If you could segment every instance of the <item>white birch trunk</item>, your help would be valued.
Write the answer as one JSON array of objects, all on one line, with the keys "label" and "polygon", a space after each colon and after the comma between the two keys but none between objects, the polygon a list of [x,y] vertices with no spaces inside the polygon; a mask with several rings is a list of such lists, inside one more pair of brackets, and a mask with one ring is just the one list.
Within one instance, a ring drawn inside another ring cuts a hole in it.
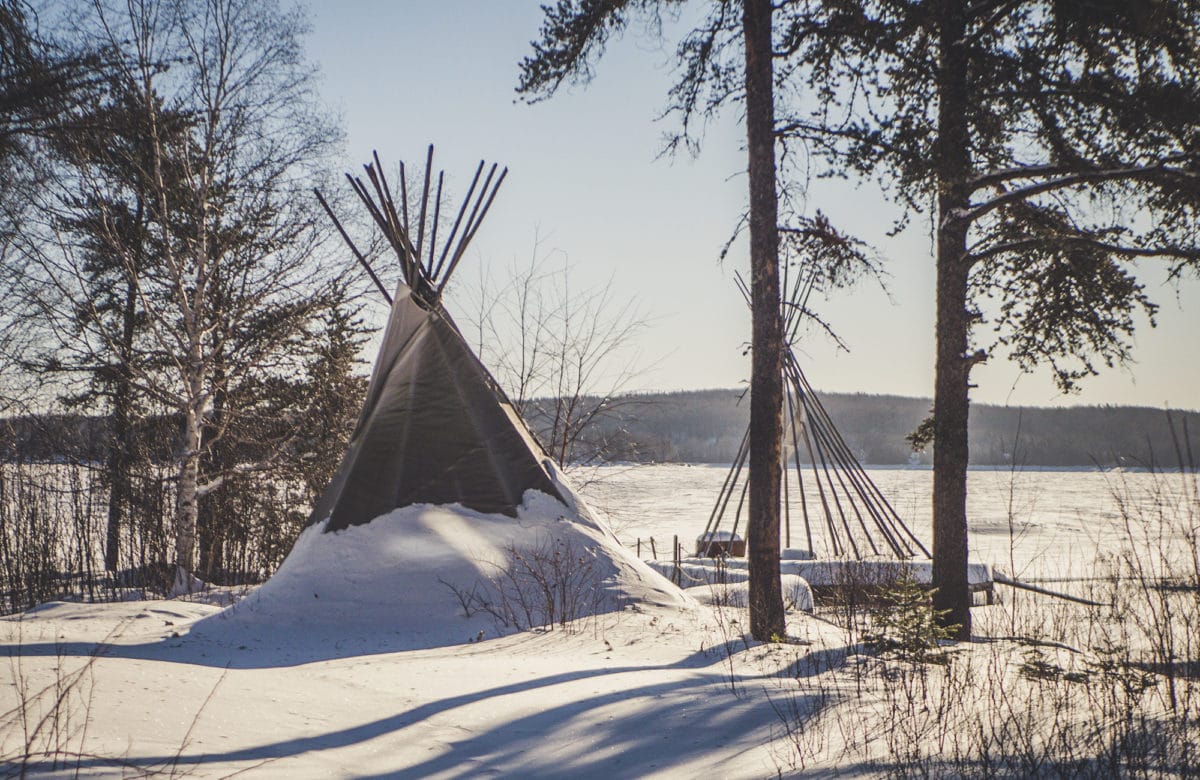
[{"label": "white birch trunk", "polygon": [[190,573],[194,569],[198,511],[200,454],[203,413],[203,364],[200,359],[200,345],[196,342],[188,367],[189,375],[186,379],[190,399],[185,414],[184,447],[179,466],[176,502],[176,566],[184,572]]}]

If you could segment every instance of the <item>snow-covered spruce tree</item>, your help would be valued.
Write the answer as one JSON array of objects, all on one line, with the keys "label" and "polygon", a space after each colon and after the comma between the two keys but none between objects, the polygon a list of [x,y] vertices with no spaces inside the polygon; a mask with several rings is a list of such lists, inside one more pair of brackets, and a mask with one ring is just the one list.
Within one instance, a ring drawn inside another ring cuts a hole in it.
[{"label": "snow-covered spruce tree", "polygon": [[[1060,2],[1056,0],[934,0],[930,2],[784,0],[776,11],[782,41],[777,48],[777,89],[788,96],[776,130],[783,140],[815,152],[835,175],[851,174],[881,183],[908,216],[933,208],[937,276],[933,526],[935,605],[964,638],[970,635],[966,512],[967,424],[971,369],[993,350],[1004,349],[1022,368],[1049,365],[1064,392],[1102,366],[1126,362],[1138,312],[1153,317],[1156,307],[1134,275],[1137,260],[1153,258],[1177,278],[1200,267],[1200,2]],[[978,326],[987,320],[994,328],[990,337]]]}]

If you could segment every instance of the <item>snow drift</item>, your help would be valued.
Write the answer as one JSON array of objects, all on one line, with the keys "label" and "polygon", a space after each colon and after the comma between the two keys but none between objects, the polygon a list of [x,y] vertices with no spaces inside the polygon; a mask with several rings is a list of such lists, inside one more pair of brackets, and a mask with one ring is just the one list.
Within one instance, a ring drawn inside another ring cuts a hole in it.
[{"label": "snow drift", "polygon": [[[515,518],[451,505],[418,504],[396,509],[367,523],[327,533],[324,522],[307,527],[276,574],[235,606],[195,624],[193,636],[236,633],[242,641],[269,644],[273,636],[289,637],[288,641],[349,648],[389,650],[417,649],[463,643],[528,629],[542,611],[524,615],[520,601],[539,602],[550,585],[562,600],[550,618],[584,618],[618,611],[637,604],[683,607],[694,602],[625,549],[591,511],[567,491],[571,507],[541,492],[529,490]],[[579,614],[563,614],[572,606]]]}]

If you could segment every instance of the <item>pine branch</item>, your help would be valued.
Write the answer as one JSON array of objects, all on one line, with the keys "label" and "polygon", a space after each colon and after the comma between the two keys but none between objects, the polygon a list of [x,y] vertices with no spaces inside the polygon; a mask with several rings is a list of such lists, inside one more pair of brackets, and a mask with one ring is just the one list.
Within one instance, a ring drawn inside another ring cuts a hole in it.
[{"label": "pine branch", "polygon": [[1095,184],[1109,181],[1130,180],[1183,180],[1200,184],[1200,172],[1170,166],[1165,161],[1153,165],[1086,171],[1059,177],[1006,192],[989,200],[973,204],[958,216],[968,221],[975,221],[986,214],[1010,204],[1025,201],[1037,195],[1066,189],[1083,184]]},{"label": "pine branch", "polygon": [[1200,247],[1168,246],[1136,247],[1108,242],[1082,235],[1071,236],[1061,235],[1048,237],[1031,237],[1027,239],[1007,242],[969,253],[967,259],[973,264],[999,255],[1042,247],[1050,248],[1059,247],[1081,249],[1090,249],[1127,258],[1169,257],[1184,261],[1200,261]]}]

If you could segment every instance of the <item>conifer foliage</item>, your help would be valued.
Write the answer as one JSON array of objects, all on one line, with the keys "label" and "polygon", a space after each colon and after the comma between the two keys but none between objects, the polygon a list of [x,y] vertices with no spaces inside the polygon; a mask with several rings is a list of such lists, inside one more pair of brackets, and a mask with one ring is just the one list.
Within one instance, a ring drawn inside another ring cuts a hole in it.
[{"label": "conifer foliage", "polygon": [[[4,298],[0,323],[0,359],[11,359],[40,385],[23,400],[33,412],[65,410],[104,418],[109,446],[99,470],[108,498],[105,568],[117,573],[130,563],[134,541],[147,527],[170,540],[174,553],[154,564],[175,566],[184,585],[197,570],[205,579],[266,575],[287,549],[320,482],[337,464],[363,390],[355,367],[363,332],[348,263],[329,263],[322,252],[332,233],[310,192],[324,177],[341,132],[316,102],[314,71],[303,55],[306,22],[299,8],[255,0],[103,0],[47,18],[58,37],[77,42],[90,59],[83,61],[29,35],[31,12],[21,0],[0,0],[0,37],[29,41],[25,48],[4,48],[0,100],[17,100],[34,77],[65,73],[66,84],[6,118],[0,136],[9,138],[20,117],[22,169],[38,171],[38,184],[13,195],[22,208],[0,253]],[[153,481],[169,484],[168,497],[149,506],[139,498]],[[37,54],[45,63],[40,69],[27,63]]]},{"label": "conifer foliage", "polygon": [[1200,2],[1059,2],[1052,0],[945,0],[919,4],[881,0],[830,3],[803,0],[784,3],[779,14],[783,44],[777,52],[788,89],[797,96],[776,128],[784,144],[807,148],[831,172],[876,181],[904,208],[904,220],[932,208],[936,268],[936,374],[934,408],[934,550],[937,605],[964,638],[970,630],[966,576],[966,488],[968,400],[971,368],[999,349],[1027,370],[1047,365],[1065,391],[1100,368],[1128,361],[1138,316],[1153,318],[1156,306],[1135,273],[1139,259],[1162,263],[1175,278],[1200,268]]}]

